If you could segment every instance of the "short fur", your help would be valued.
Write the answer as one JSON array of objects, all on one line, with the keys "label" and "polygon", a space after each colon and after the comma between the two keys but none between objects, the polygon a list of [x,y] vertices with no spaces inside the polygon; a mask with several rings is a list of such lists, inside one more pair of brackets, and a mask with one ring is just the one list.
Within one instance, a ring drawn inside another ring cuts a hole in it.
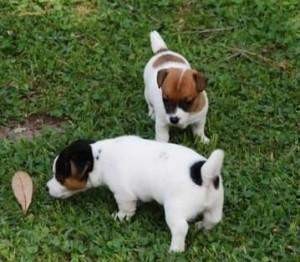
[{"label": "short fur", "polygon": [[[221,174],[223,159],[223,150],[215,150],[207,159],[190,149],[183,146],[143,139],[133,136],[124,136],[113,139],[102,140],[92,144],[86,143],[80,157],[85,161],[74,161],[78,167],[93,166],[93,168],[88,170],[86,183],[84,188],[67,188],[65,183],[57,180],[61,171],[57,161],[65,160],[64,164],[68,166],[70,159],[77,159],[78,155],[77,147],[71,146],[62,152],[55,160],[53,166],[54,177],[47,184],[51,196],[59,198],[65,198],[92,187],[106,185],[113,193],[119,209],[114,217],[121,220],[130,218],[135,214],[137,200],[147,201],[154,200],[164,206],[165,218],[171,232],[172,237],[170,251],[185,251],[185,239],[188,229],[188,222],[203,212],[203,221],[197,223],[197,227],[211,228],[221,220],[223,204],[223,188]],[[69,168],[64,176],[71,177]],[[92,166],[88,153],[92,151]],[[214,185],[216,176],[218,179],[218,188]],[[68,156],[64,158],[66,151]],[[196,183],[201,179],[201,183]]]},{"label": "short fur", "polygon": [[172,61],[173,62],[181,63],[185,63],[186,62],[182,59],[180,57],[169,54],[163,54],[160,56],[154,61],[153,66],[154,67],[158,67],[165,63]]},{"label": "short fur", "polygon": [[93,169],[93,155],[89,143],[94,142],[91,140],[77,140],[64,149],[56,159],[55,161],[56,179],[69,190],[80,190],[86,187],[88,177],[88,173]]},{"label": "short fur", "polygon": [[[205,90],[207,83],[205,76],[201,73],[191,68],[187,60],[181,55],[172,51],[168,50],[166,44],[157,32],[153,31],[150,35],[152,50],[155,54],[148,62],[144,70],[145,98],[148,104],[149,116],[155,120],[155,126],[156,140],[167,142],[169,141],[169,126],[172,125],[185,129],[188,125],[192,125],[194,134],[200,136],[203,143],[208,143],[209,139],[205,135],[204,130],[208,108],[208,99]],[[174,110],[168,110],[168,105],[172,105]],[[174,122],[175,117],[178,121]]]}]

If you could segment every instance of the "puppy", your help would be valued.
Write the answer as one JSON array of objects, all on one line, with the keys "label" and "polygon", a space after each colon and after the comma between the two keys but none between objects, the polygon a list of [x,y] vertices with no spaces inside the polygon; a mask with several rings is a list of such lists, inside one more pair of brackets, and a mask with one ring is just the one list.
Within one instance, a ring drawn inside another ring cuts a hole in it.
[{"label": "puppy", "polygon": [[194,134],[200,136],[203,143],[208,143],[209,139],[205,135],[204,130],[208,108],[208,99],[205,90],[207,83],[206,79],[202,73],[192,69],[188,61],[183,56],[168,49],[164,41],[156,30],[150,33],[151,46],[154,55],[149,61],[144,69],[145,97],[147,103],[150,117],[155,120],[155,126],[156,140],[167,142],[169,141],[169,126],[175,126],[183,129],[192,124]]},{"label": "puppy", "polygon": [[222,150],[215,150],[207,159],[190,149],[183,146],[143,139],[135,136],[123,136],[117,138],[104,140],[93,143],[83,140],[76,141],[63,150],[56,158],[53,165],[54,177],[46,184],[50,195],[57,198],[67,198],[76,193],[95,187],[106,185],[113,193],[118,206],[118,211],[114,216],[120,220],[129,219],[135,214],[137,200],[146,201],[154,200],[164,206],[165,218],[171,232],[172,237],[170,251],[184,251],[186,235],[188,231],[188,222],[203,212],[203,221],[197,223],[198,228],[210,229],[221,220],[223,204],[223,188],[221,174],[224,154]]}]

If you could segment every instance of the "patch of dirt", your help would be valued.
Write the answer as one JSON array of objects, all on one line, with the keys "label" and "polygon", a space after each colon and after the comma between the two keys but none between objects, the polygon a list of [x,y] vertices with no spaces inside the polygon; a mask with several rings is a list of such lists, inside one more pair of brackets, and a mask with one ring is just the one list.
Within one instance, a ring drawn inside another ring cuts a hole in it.
[{"label": "patch of dirt", "polygon": [[75,8],[75,12],[78,17],[84,17],[88,15],[95,10],[96,6],[95,7],[95,3],[85,2],[81,2],[83,3],[78,3]]},{"label": "patch of dirt", "polygon": [[41,130],[46,127],[54,129],[59,132],[63,132],[61,127],[67,120],[49,116],[47,115],[41,114],[39,115],[32,115],[27,118],[20,123],[14,121],[8,124],[8,126],[0,126],[0,139],[4,139],[4,138],[16,140],[22,138],[31,139],[36,136],[40,134]]}]

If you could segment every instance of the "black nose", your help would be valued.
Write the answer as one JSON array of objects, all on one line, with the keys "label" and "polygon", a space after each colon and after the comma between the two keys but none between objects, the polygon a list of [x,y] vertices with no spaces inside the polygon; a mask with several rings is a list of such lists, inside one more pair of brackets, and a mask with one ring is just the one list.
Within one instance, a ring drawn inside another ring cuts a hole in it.
[{"label": "black nose", "polygon": [[47,186],[46,185],[45,189],[48,193],[49,191],[49,187]]},{"label": "black nose", "polygon": [[179,122],[179,118],[177,117],[170,117],[170,122],[173,124],[177,124]]}]

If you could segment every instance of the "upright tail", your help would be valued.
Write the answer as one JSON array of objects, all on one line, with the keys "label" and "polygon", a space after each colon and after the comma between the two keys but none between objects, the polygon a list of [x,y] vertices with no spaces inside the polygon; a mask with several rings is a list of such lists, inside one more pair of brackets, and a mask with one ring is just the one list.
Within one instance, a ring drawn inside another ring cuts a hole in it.
[{"label": "upright tail", "polygon": [[204,164],[201,169],[201,175],[203,180],[203,184],[206,185],[214,184],[215,188],[218,188],[219,184],[219,175],[220,175],[223,164],[224,155],[224,151],[220,149],[218,149],[213,151],[207,160]]},{"label": "upright tail", "polygon": [[153,52],[153,53],[157,53],[158,51],[168,49],[166,44],[160,35],[157,31],[152,31],[150,34],[151,47]]}]

